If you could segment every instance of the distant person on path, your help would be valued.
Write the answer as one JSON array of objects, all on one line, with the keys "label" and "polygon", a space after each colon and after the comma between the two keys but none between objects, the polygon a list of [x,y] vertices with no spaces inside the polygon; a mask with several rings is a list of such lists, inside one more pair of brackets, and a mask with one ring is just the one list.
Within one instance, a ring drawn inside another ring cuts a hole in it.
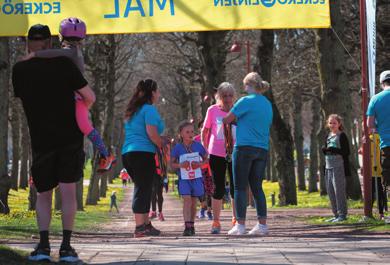
[{"label": "distant person on path", "polygon": [[322,148],[325,158],[325,178],[327,190],[331,204],[332,210],[334,217],[325,221],[330,222],[339,222],[347,220],[347,208],[346,185],[346,176],[350,176],[351,174],[349,166],[349,161],[348,157],[350,153],[348,139],[345,133],[343,132],[342,119],[338,114],[331,114],[327,120],[327,126],[329,129],[325,144]]},{"label": "distant person on path", "polygon": [[269,84],[261,78],[259,74],[252,72],[247,75],[243,81],[245,91],[249,94],[236,102],[231,110],[222,122],[229,124],[235,121],[237,124],[237,135],[232,157],[233,161],[234,199],[237,223],[228,233],[228,235],[243,235],[246,231],[245,227],[247,204],[247,187],[249,183],[254,199],[257,215],[258,222],[249,233],[252,235],[264,235],[268,234],[268,229],[266,224],[267,216],[267,208],[265,195],[261,185],[264,178],[269,146],[270,129],[272,122],[273,114],[271,102],[262,94],[269,89]]},{"label": "distant person on path", "polygon": [[[92,105],[95,100],[95,96],[82,74],[74,63],[66,57],[49,58],[34,58],[16,63],[13,68],[12,79],[15,96],[21,99],[28,123],[31,140],[33,161],[31,169],[33,181],[38,192],[36,206],[37,220],[40,236],[40,241],[34,251],[30,254],[29,259],[35,261],[50,260],[49,228],[51,219],[52,197],[53,189],[59,185],[61,196],[61,206],[63,233],[63,238],[60,248],[60,261],[67,261],[72,262],[78,260],[78,255],[70,244],[76,210],[76,184],[82,176],[85,155],[83,149],[83,135],[78,126],[76,120],[74,93],[78,93],[87,105]],[[51,48],[51,34],[48,26],[38,24],[33,26],[29,30],[27,40],[27,48],[30,53]]]},{"label": "distant person on path", "polygon": [[117,213],[119,213],[118,206],[117,207],[117,202],[116,191],[113,191],[110,197],[110,212],[112,212],[112,209],[114,206],[117,211]]},{"label": "distant person on path", "polygon": [[156,148],[163,148],[163,138],[160,136],[164,129],[164,124],[157,109],[154,104],[158,102],[160,95],[156,81],[151,79],[147,79],[139,82],[127,106],[125,117],[125,139],[122,148],[122,161],[127,171],[130,175],[134,183],[133,203],[132,207],[135,217],[136,228],[133,237],[156,236],[160,235],[160,230],[153,227],[148,216],[150,209],[153,181],[156,174],[155,159]]},{"label": "distant person on path", "polygon": [[178,190],[183,199],[183,215],[185,228],[182,236],[191,236],[195,235],[195,229],[194,225],[196,214],[196,209],[198,198],[204,195],[204,189],[201,168],[208,163],[208,154],[202,144],[193,140],[194,134],[194,127],[192,123],[188,121],[184,121],[180,123],[178,131],[180,136],[180,142],[176,144],[171,153],[171,167],[176,170],[179,179],[178,182]]},{"label": "distant person on path", "polygon": [[377,131],[379,135],[380,139],[380,147],[382,155],[382,160],[381,164],[382,168],[382,181],[384,187],[390,186],[390,70],[385,70],[380,75],[380,83],[383,91],[377,94],[372,97],[368,106],[367,113],[367,125],[371,130],[373,132]]},{"label": "distant person on path", "polygon": [[[158,154],[155,155],[156,167],[156,173],[153,180],[152,197],[151,201],[152,207],[152,208],[149,214],[149,218],[152,219],[158,217],[159,221],[166,221],[162,212],[164,199],[163,197],[164,181],[164,174],[162,169],[160,165],[159,156]],[[157,213],[156,209],[157,207],[158,209],[158,213]]]},{"label": "distant person on path", "polygon": [[120,173],[120,177],[122,181],[122,185],[124,189],[126,187],[128,182],[130,178],[130,177],[126,169],[124,168],[123,168]]},{"label": "distant person on path", "polygon": [[[198,198],[201,204],[198,216],[199,219],[204,219],[207,213],[208,220],[213,220],[212,207],[212,196],[214,193],[214,187],[212,179],[210,166],[208,162],[202,168],[204,191],[205,191],[204,196]],[[201,143],[201,134],[197,134],[199,135],[194,136],[194,141]],[[203,125],[203,120],[198,123],[198,128],[202,129]]]},{"label": "distant person on path", "polygon": [[[202,142],[203,144],[210,154],[210,158],[209,162],[214,186],[214,192],[212,200],[213,217],[213,221],[211,229],[211,234],[219,234],[221,230],[220,217],[225,191],[226,173],[228,173],[231,185],[230,188],[230,194],[233,199],[234,197],[234,192],[231,155],[227,151],[227,139],[224,138],[226,134],[222,120],[227,116],[233,105],[235,96],[235,90],[232,84],[226,82],[222,82],[217,89],[216,96],[217,103],[208,108],[202,130]],[[235,126],[231,126],[231,139],[232,145],[234,145],[235,139]],[[234,210],[234,203],[232,203],[232,221],[234,225],[236,221]]]},{"label": "distant person on path", "polygon": [[[48,49],[36,51],[32,51],[26,58],[31,58],[35,57],[42,58],[53,58],[63,56],[70,58],[78,67],[84,75],[84,58],[81,50],[83,41],[86,36],[86,24],[81,19],[70,17],[61,21],[59,29],[59,37],[62,49]],[[102,172],[110,170],[112,166],[116,161],[115,156],[110,153],[107,147],[106,147],[100,134],[92,125],[91,121],[89,119],[89,106],[78,93],[75,93],[76,109],[76,120],[79,127],[83,133],[93,144],[99,152],[101,156],[98,171]]]}]

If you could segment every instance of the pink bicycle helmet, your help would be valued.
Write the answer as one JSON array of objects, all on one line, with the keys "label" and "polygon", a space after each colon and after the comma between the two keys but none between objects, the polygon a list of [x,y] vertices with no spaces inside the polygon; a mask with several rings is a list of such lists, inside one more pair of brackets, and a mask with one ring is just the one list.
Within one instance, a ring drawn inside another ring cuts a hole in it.
[{"label": "pink bicycle helmet", "polygon": [[60,26],[59,33],[65,38],[75,38],[84,39],[86,36],[86,24],[80,19],[74,17],[70,17],[65,19],[61,21]]}]

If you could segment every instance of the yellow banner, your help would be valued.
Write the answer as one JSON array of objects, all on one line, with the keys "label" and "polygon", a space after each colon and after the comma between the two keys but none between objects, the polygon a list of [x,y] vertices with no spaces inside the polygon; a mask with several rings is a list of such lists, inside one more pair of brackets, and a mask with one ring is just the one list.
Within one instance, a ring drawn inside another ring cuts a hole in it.
[{"label": "yellow banner", "polygon": [[49,25],[53,34],[57,33],[59,22],[63,19],[69,17],[78,17],[86,22],[88,34],[126,33],[161,32],[194,31],[252,29],[301,28],[330,28],[330,17],[329,0],[39,0],[0,0],[0,36],[16,36],[25,35],[31,25],[39,23]]}]

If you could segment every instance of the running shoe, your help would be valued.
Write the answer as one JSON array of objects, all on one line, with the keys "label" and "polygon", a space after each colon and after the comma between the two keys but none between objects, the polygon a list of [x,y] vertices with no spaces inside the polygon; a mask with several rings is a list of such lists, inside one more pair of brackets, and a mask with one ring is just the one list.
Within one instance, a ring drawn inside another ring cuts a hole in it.
[{"label": "running shoe", "polygon": [[75,249],[70,246],[66,248],[61,248],[59,252],[60,256],[59,262],[75,262],[79,261],[78,255],[75,250]]},{"label": "running shoe", "polygon": [[256,224],[253,228],[254,229],[250,230],[248,234],[251,235],[268,235],[268,229],[267,225],[260,224]]},{"label": "running shoe", "polygon": [[39,243],[35,248],[34,251],[31,252],[28,258],[31,261],[51,261],[50,252],[50,247],[41,247]]}]

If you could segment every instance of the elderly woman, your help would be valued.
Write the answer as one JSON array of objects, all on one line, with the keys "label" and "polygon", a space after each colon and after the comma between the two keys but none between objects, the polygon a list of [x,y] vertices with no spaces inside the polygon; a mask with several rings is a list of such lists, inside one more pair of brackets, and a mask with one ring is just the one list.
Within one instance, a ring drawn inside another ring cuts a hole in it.
[{"label": "elderly woman", "polygon": [[[202,142],[204,146],[208,151],[210,155],[209,163],[212,174],[214,188],[214,192],[212,200],[212,205],[214,220],[212,225],[211,232],[213,234],[219,234],[221,230],[220,219],[220,214],[222,206],[222,200],[225,194],[226,172],[228,169],[230,186],[230,194],[233,199],[234,197],[234,189],[232,175],[232,163],[228,156],[229,155],[226,150],[226,143],[224,128],[222,120],[230,111],[233,105],[235,93],[234,87],[229,82],[223,82],[218,86],[216,95],[217,103],[208,108],[202,130]],[[235,222],[234,211],[233,209],[233,222]],[[233,143],[235,139],[228,139]]]},{"label": "elderly woman", "polygon": [[233,160],[234,199],[237,223],[228,233],[230,235],[241,235],[245,233],[245,226],[247,202],[247,187],[249,183],[254,199],[257,215],[258,223],[248,234],[255,235],[264,235],[268,234],[268,229],[266,223],[267,213],[266,200],[262,186],[262,182],[265,171],[269,146],[269,137],[273,114],[271,102],[262,94],[269,89],[269,84],[261,78],[259,74],[252,72],[247,75],[243,80],[244,88],[248,95],[238,100],[229,113],[223,120],[224,123],[229,124],[236,121],[237,125],[237,137],[232,156]]},{"label": "elderly woman", "polygon": [[160,95],[157,84],[154,80],[147,79],[139,82],[137,86],[134,94],[130,100],[126,110],[125,133],[125,140],[122,149],[122,161],[127,171],[130,175],[134,183],[133,203],[132,207],[135,217],[136,229],[135,227],[134,237],[154,236],[160,235],[160,231],[153,227],[149,219],[149,213],[151,200],[153,179],[156,174],[156,168],[155,159],[156,147],[161,148],[163,144],[163,138],[160,136],[164,129],[164,124],[154,104],[158,101]]}]

